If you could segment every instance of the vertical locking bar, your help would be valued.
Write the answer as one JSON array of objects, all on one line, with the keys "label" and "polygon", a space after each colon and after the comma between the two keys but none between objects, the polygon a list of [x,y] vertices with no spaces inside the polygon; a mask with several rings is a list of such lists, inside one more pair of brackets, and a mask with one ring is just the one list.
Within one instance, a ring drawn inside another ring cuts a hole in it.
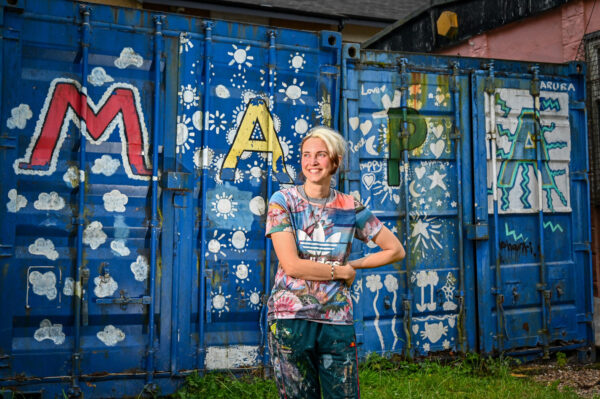
[{"label": "vertical locking bar", "polygon": [[80,116],[79,163],[79,172],[78,201],[77,214],[75,218],[77,229],[77,250],[75,270],[74,305],[74,339],[72,359],[72,363],[71,386],[68,393],[69,397],[81,397],[81,389],[79,385],[79,381],[81,361],[81,318],[83,291],[82,284],[83,250],[83,242],[85,194],[86,142],[87,93],[88,57],[90,42],[90,19],[91,7],[81,5],[79,11],[82,16],[81,59],[82,65],[81,76]]},{"label": "vertical locking bar", "polygon": [[502,294],[502,282],[501,265],[499,251],[500,251],[499,240],[499,217],[498,206],[497,183],[497,144],[495,104],[496,103],[495,90],[495,78],[494,63],[490,62],[488,66],[489,73],[486,81],[485,94],[487,98],[488,110],[490,122],[487,140],[490,140],[490,154],[492,166],[492,184],[494,231],[494,248],[496,285],[492,292],[496,299],[497,334],[496,334],[498,349],[499,353],[503,351],[503,347],[505,324],[503,305],[504,298]]},{"label": "vertical locking bar", "polygon": [[462,175],[462,136],[461,132],[459,107],[460,107],[458,66],[458,62],[453,62],[452,67],[451,89],[452,93],[454,113],[453,136],[455,140],[455,151],[457,175],[457,195],[458,199],[457,203],[458,231],[458,252],[459,274],[459,291],[458,295],[459,307],[457,326],[458,332],[458,342],[460,349],[463,353],[466,351],[465,344],[466,337],[465,322],[465,309],[464,305],[465,293],[465,269],[463,247],[463,198]]},{"label": "vertical locking bar", "polygon": [[200,370],[204,370],[205,360],[205,332],[206,282],[205,274],[206,264],[206,253],[207,249],[206,240],[206,229],[207,223],[205,194],[207,189],[208,179],[207,170],[208,172],[208,142],[207,138],[209,130],[208,116],[210,103],[210,75],[212,51],[212,37],[213,21],[206,20],[204,24],[205,35],[204,40],[204,51],[203,70],[204,92],[202,104],[203,112],[203,129],[201,138],[202,160],[202,174],[200,191],[199,196],[201,202],[200,229],[200,247],[199,281],[198,328],[199,336],[197,354],[197,361],[196,368]]},{"label": "vertical locking bar", "polygon": [[411,325],[412,321],[412,291],[410,278],[411,264],[410,228],[409,193],[409,168],[408,143],[410,135],[407,118],[408,113],[407,106],[408,89],[407,58],[400,58],[401,98],[401,113],[402,117],[400,138],[402,151],[402,163],[401,168],[404,175],[403,183],[404,201],[404,206],[405,210],[404,217],[405,229],[404,227],[405,257],[405,296],[403,300],[403,324],[406,337],[405,356],[410,359],[412,355]]},{"label": "vertical locking bar", "polygon": [[154,75],[153,112],[152,153],[151,209],[151,220],[150,224],[151,230],[150,279],[150,297],[148,325],[148,337],[146,367],[146,385],[145,389],[150,392],[155,392],[155,385],[153,381],[154,373],[155,369],[154,364],[154,354],[156,350],[154,341],[155,331],[155,310],[156,274],[158,234],[160,228],[159,224],[157,207],[158,199],[158,153],[161,121],[160,98],[161,76],[161,55],[163,48],[162,24],[164,16],[158,15],[153,18],[155,27],[154,36],[154,53],[153,57]]},{"label": "vertical locking bar", "polygon": [[[268,325],[267,316],[266,297],[271,285],[271,276],[272,247],[270,238],[265,237],[265,254],[264,277],[264,291],[261,312],[261,321],[260,325],[261,331],[263,350],[263,362],[265,369],[269,361],[268,346]],[[269,71],[268,77],[269,91],[269,99],[274,99],[274,88],[275,84],[274,80],[276,57],[276,39],[277,33],[273,29],[268,32],[269,38],[268,67]],[[267,173],[266,202],[268,203],[272,194],[272,157],[269,155],[267,163]],[[267,136],[267,150],[269,154],[272,153],[271,145],[272,139]],[[276,131],[269,126],[267,128],[268,133]],[[268,122],[271,123],[271,117]]]},{"label": "vertical locking bar", "polygon": [[542,148],[545,144],[540,119],[540,93],[539,66],[535,65],[531,69],[533,77],[531,83],[530,90],[533,100],[534,137],[536,150],[536,161],[538,205],[538,216],[539,250],[540,259],[539,270],[539,279],[538,290],[540,294],[542,313],[542,327],[543,355],[544,359],[549,359],[549,349],[550,333],[549,329],[550,311],[550,292],[547,287],[544,237],[543,192],[542,170],[543,164]]}]

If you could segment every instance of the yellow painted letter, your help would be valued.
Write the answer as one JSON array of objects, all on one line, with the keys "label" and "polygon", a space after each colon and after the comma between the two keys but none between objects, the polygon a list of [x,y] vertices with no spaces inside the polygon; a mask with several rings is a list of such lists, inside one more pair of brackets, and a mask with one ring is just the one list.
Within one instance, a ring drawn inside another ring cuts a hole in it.
[{"label": "yellow painted letter", "polygon": [[[266,102],[260,98],[254,98],[248,104],[235,136],[233,143],[223,163],[221,171],[221,179],[226,180],[233,180],[240,157],[244,151],[265,152],[272,154],[272,167],[274,175],[280,183],[293,183],[293,181],[287,172],[285,165],[283,151],[276,132],[274,128],[273,120]],[[262,133],[264,140],[257,140],[251,139],[252,134],[257,124]]]}]

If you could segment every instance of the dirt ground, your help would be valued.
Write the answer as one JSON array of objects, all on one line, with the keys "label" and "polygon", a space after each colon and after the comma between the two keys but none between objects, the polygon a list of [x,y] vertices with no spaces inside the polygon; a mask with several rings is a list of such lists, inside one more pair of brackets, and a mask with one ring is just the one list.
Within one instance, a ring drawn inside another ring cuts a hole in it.
[{"label": "dirt ground", "polygon": [[517,367],[513,371],[512,376],[526,378],[528,377],[540,383],[550,385],[555,383],[560,390],[566,387],[570,387],[579,395],[586,398],[600,397],[600,363],[585,365],[574,364],[570,361],[567,365],[560,366],[555,363],[541,364],[528,364]]}]

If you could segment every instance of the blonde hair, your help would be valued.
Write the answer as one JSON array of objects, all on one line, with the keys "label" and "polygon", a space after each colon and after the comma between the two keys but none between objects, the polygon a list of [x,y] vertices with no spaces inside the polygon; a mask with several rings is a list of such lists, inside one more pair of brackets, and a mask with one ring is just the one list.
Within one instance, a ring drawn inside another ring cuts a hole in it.
[{"label": "blonde hair", "polygon": [[346,152],[346,142],[340,133],[326,126],[316,126],[311,128],[301,142],[301,153],[304,144],[308,139],[317,138],[322,139],[327,148],[329,157],[333,167],[331,174],[333,175],[337,170],[342,159]]}]

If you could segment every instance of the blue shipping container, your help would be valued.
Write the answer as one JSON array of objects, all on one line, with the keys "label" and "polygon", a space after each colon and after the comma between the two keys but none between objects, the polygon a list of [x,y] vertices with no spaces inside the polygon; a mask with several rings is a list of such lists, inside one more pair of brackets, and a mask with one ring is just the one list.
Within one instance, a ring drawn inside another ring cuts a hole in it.
[{"label": "blue shipping container", "polygon": [[584,357],[593,356],[589,193],[587,175],[587,138],[584,101],[584,65],[549,65],[359,50],[358,46],[350,44],[343,47],[341,127],[352,146],[346,189],[359,195],[367,205],[376,203],[378,215],[400,234],[408,250],[404,264],[362,273],[366,285],[357,307],[360,313],[357,329],[363,336],[363,351],[403,351],[408,355],[425,355],[433,351],[476,351],[483,354],[547,355],[553,347],[580,348]]},{"label": "blue shipping container", "polygon": [[[358,273],[353,289],[357,337],[361,352],[400,353],[413,357],[442,351],[541,355],[563,347],[590,351],[593,346],[590,237],[583,65],[545,65],[360,50],[359,45],[342,44],[339,32],[314,33],[168,15],[63,0],[0,2],[0,164],[3,168],[0,195],[0,343],[0,388],[51,396],[82,393],[88,397],[136,395],[145,390],[171,392],[191,370],[250,368],[267,365],[265,304],[277,265],[270,243],[264,237],[265,206],[272,192],[298,181],[300,140],[312,125],[326,124],[340,129],[349,141],[349,153],[337,187],[360,198],[404,243],[408,253],[404,262]],[[356,242],[353,257],[372,251],[371,246]]]}]

